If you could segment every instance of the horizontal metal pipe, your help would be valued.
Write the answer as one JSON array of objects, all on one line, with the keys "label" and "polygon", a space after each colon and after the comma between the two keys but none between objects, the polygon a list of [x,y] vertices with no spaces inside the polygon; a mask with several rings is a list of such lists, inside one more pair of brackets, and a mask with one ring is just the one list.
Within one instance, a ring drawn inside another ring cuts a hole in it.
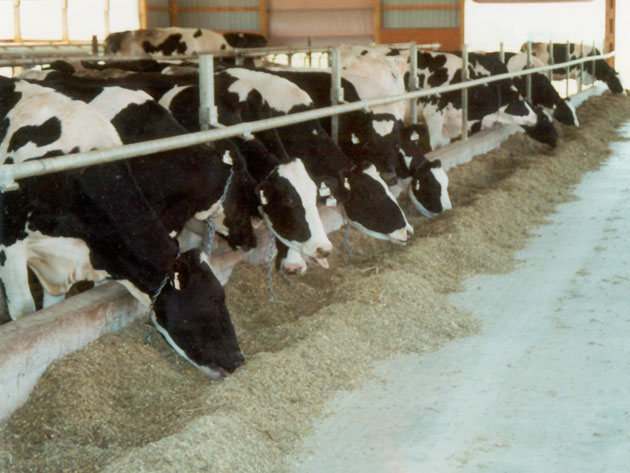
[{"label": "horizontal metal pipe", "polygon": [[[201,55],[211,54],[215,57],[259,57],[271,54],[290,54],[314,52],[330,52],[336,46],[312,47],[280,47],[258,48],[237,48],[228,51],[224,50],[201,51],[193,55],[152,56],[148,55],[79,55],[71,53],[51,55],[15,54],[0,55],[0,67],[23,66],[46,64],[62,59],[70,62],[89,61],[118,61],[125,62],[146,59],[152,59],[165,61],[174,60],[195,60]],[[439,43],[421,44],[416,47],[425,49],[439,47]],[[396,43],[388,46],[395,48],[407,48],[409,43],[404,44]]]},{"label": "horizontal metal pipe", "polygon": [[[214,130],[196,132],[169,138],[165,138],[127,145],[115,148],[68,155],[0,166],[0,191],[15,189],[14,180],[34,176],[108,162],[116,161],[132,157],[190,146],[221,139],[242,135],[247,135],[260,131],[363,109],[371,107],[443,93],[450,92],[523,75],[546,71],[555,68],[560,68],[593,60],[592,56],[550,66],[543,66],[512,73],[506,73],[465,82],[386,97],[332,106],[253,122],[249,122]],[[596,59],[605,59],[615,55],[615,51],[597,56]]]}]

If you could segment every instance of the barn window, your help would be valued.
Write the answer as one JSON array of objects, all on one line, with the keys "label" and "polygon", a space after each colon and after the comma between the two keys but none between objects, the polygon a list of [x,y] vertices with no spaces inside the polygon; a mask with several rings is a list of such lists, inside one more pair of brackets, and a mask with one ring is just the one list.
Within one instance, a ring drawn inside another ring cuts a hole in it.
[{"label": "barn window", "polygon": [[109,32],[139,28],[139,21],[138,2],[129,0],[0,0],[0,41],[61,41],[66,42],[89,41],[94,34],[102,41]]}]

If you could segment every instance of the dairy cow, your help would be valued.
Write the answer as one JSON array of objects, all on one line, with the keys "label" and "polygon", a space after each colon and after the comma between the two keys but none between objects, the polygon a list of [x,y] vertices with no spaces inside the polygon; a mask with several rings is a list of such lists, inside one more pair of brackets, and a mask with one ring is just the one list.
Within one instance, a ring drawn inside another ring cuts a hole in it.
[{"label": "dairy cow", "polygon": [[261,35],[250,33],[231,32],[222,34],[208,29],[196,28],[168,27],[133,30],[111,33],[105,40],[105,53],[110,54],[132,55],[143,54],[150,54],[158,56],[183,55],[192,55],[203,51],[224,50],[230,50],[234,48],[261,47],[266,45],[266,39]]},{"label": "dairy cow", "polygon": [[[539,73],[535,73],[531,75],[531,100],[533,105],[537,106],[541,106],[550,111],[555,119],[564,124],[574,126],[579,126],[579,122],[575,108],[569,99],[562,99],[553,85],[545,74]],[[522,53],[505,52],[505,57],[507,70],[510,72],[517,72],[525,69],[527,65],[527,55]],[[526,95],[527,91],[525,76],[512,79],[522,95]],[[489,56],[495,63],[500,60],[500,53],[496,52],[484,53],[484,55]],[[532,57],[532,67],[544,66],[544,63],[535,57]]]},{"label": "dairy cow", "polygon": [[[593,72],[593,61],[584,62],[584,83],[589,84],[594,81],[593,77],[606,83],[611,92],[616,93],[622,93],[624,89],[617,72],[604,59],[598,59],[594,61],[595,63],[595,69]],[[601,54],[599,50],[588,45],[581,45],[569,43],[568,59],[570,60],[597,55]],[[536,42],[532,44],[532,54],[545,64],[550,64],[550,53],[548,43]],[[554,63],[562,62],[567,59],[567,43],[553,43],[552,48]],[[555,80],[561,80],[566,78],[566,68],[560,68],[553,71],[553,76]],[[578,79],[580,68],[579,65],[570,66],[570,78]],[[521,51],[527,51],[527,42],[521,46]]]},{"label": "dairy cow", "polygon": [[[31,267],[47,292],[54,295],[65,292],[74,281],[111,278],[120,282],[136,297],[153,310],[152,320],[177,352],[207,375],[216,378],[234,370],[244,361],[224,301],[224,293],[203,255],[195,250],[181,254],[159,210],[146,197],[160,192],[166,203],[162,208],[187,208],[186,199],[179,195],[179,189],[152,189],[163,184],[159,176],[174,171],[170,163],[155,161],[147,176],[137,176],[126,161],[20,180],[20,189],[0,194],[0,279],[11,317],[16,318],[35,309],[28,285],[27,267]],[[70,99],[48,88],[26,82],[0,78],[0,157],[5,164],[121,145],[118,134],[106,118],[82,102]],[[86,134],[85,129],[99,132]]]}]

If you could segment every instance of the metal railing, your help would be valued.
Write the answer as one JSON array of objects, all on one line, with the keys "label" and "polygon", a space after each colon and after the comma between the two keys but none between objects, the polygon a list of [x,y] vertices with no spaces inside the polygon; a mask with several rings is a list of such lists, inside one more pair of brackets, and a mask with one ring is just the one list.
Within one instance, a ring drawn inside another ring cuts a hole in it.
[{"label": "metal railing", "polygon": [[[56,172],[111,162],[138,156],[195,145],[217,140],[243,135],[247,136],[259,131],[285,126],[310,120],[336,116],[345,113],[406,100],[412,100],[441,93],[451,92],[489,83],[535,73],[551,71],[558,68],[578,65],[588,61],[613,57],[615,52],[577,59],[563,63],[532,68],[517,72],[501,74],[433,88],[408,92],[392,96],[331,106],[308,111],[210,130],[190,133],[173,137],[154,140],[107,149],[11,164],[0,165],[0,191],[16,190],[18,186],[15,180]],[[208,123],[212,123],[211,109],[207,116]],[[463,130],[467,130],[467,123],[464,124]],[[211,68],[204,75],[210,75]],[[466,53],[464,61],[468,61]],[[214,95],[207,93],[209,97]]]}]

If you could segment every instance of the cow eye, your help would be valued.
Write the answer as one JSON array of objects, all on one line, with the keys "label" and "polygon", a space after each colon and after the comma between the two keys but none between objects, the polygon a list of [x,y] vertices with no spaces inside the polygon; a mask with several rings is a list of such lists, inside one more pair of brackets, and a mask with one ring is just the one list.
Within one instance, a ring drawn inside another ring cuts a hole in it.
[{"label": "cow eye", "polygon": [[290,195],[285,195],[283,199],[283,205],[288,207],[292,207],[294,204],[294,198]]}]

